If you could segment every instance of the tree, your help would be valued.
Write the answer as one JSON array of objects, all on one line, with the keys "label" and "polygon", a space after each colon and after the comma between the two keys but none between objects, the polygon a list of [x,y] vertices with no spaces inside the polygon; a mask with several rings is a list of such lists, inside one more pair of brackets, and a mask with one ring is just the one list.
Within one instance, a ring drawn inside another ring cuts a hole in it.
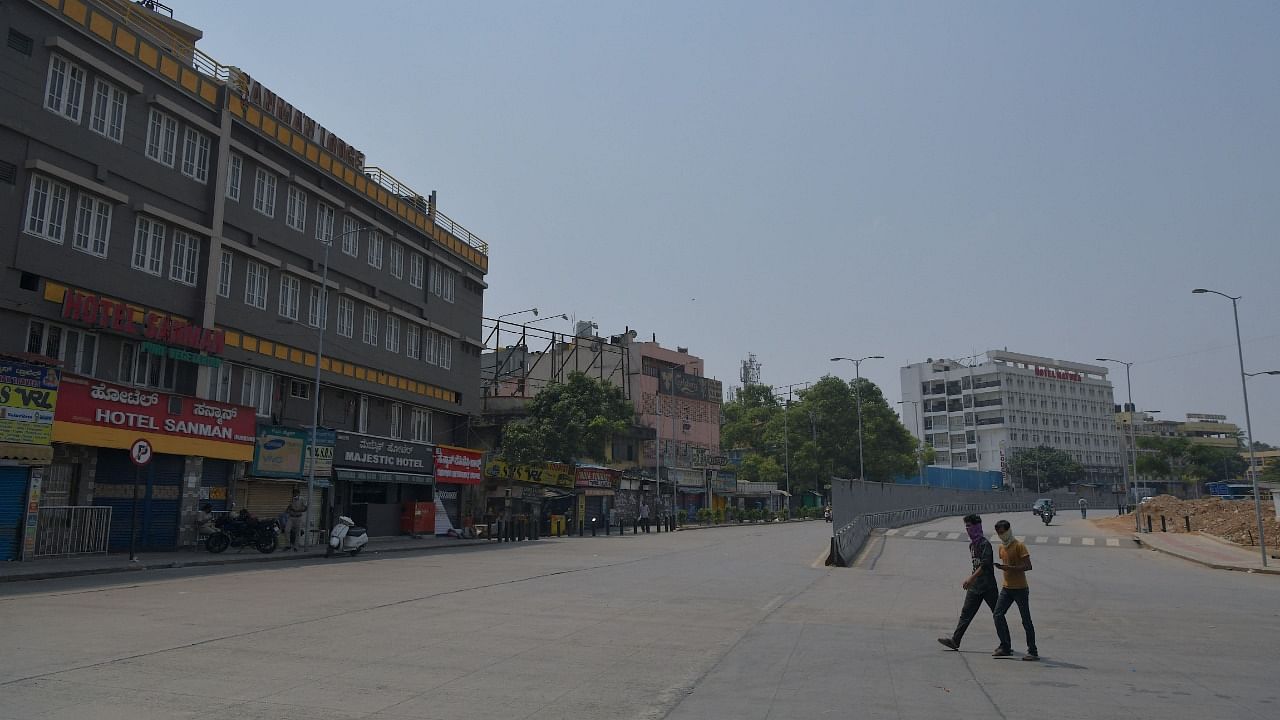
[{"label": "tree", "polygon": [[1033,482],[1040,488],[1048,489],[1065,487],[1084,478],[1084,468],[1065,451],[1043,445],[1038,447],[1018,449],[1007,461],[1007,472],[1016,477],[1022,478],[1024,485],[1030,487]]},{"label": "tree", "polygon": [[1258,475],[1258,480],[1262,482],[1275,483],[1280,483],[1280,459],[1269,461],[1264,465],[1262,471]]},{"label": "tree", "polygon": [[1193,475],[1203,482],[1229,481],[1244,477],[1248,466],[1248,461],[1240,455],[1238,449],[1192,444],[1188,453],[1189,464]]},{"label": "tree", "polygon": [[614,435],[624,432],[634,419],[634,408],[617,387],[579,372],[570,374],[565,382],[550,385],[537,394],[528,404],[528,416],[525,420],[512,422],[504,429],[500,455],[510,463],[521,464],[540,461],[573,462],[581,458],[605,459],[607,446]]},{"label": "tree", "polygon": [[1234,462],[1213,452],[1216,448],[1193,444],[1189,439],[1180,437],[1138,437],[1139,452],[1138,465],[1139,473],[1172,479],[1184,485],[1198,488],[1201,481],[1217,473],[1221,473],[1222,461],[1227,461],[1229,471]]}]

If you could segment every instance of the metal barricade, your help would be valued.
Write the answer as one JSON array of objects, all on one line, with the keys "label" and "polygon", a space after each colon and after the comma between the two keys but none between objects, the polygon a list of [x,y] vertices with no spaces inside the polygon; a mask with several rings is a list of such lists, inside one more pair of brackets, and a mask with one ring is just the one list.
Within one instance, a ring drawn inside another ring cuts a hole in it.
[{"label": "metal barricade", "polygon": [[885,529],[917,524],[945,517],[961,516],[973,513],[1013,512],[1025,509],[1025,503],[1020,501],[1003,501],[999,502],[942,504],[865,514],[856,516],[849,522],[834,531],[831,545],[830,564],[840,567],[849,567],[874,529]]},{"label": "metal barricade", "polygon": [[60,557],[90,554],[103,554],[107,553],[111,514],[111,507],[83,506],[48,506],[39,508],[35,557]]}]

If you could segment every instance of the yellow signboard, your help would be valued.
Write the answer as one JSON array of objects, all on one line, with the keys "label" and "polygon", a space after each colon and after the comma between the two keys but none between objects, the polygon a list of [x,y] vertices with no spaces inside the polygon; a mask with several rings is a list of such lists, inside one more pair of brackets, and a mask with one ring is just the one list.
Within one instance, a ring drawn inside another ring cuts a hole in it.
[{"label": "yellow signboard", "polygon": [[571,465],[563,463],[545,463],[530,465],[521,465],[513,467],[506,461],[499,459],[491,459],[485,465],[484,473],[486,478],[503,479],[510,479],[521,482],[527,482],[571,489],[574,485],[574,470]]},{"label": "yellow signboard", "polygon": [[46,445],[50,443],[60,377],[57,369],[18,363],[0,363],[0,442]]}]

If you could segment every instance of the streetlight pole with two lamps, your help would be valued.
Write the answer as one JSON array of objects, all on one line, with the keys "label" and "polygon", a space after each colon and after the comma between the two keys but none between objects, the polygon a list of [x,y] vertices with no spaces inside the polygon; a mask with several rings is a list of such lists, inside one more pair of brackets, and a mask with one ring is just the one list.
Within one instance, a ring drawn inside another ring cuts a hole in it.
[{"label": "streetlight pole with two lamps", "polygon": [[861,362],[872,359],[884,359],[884,356],[867,356],[857,359],[845,357],[832,357],[829,361],[848,361],[855,364],[855,395],[857,411],[859,451],[859,480],[865,480],[864,465],[862,408],[860,394],[860,366]]},{"label": "streetlight pole with two lamps", "polygon": [[[1237,345],[1239,366],[1245,414],[1249,457],[1249,472],[1252,482],[1259,543],[1263,568],[1268,566],[1268,556],[1265,540],[1260,497],[1256,473],[1254,469],[1255,461],[1247,387],[1247,378],[1249,374],[1245,372],[1244,365],[1237,304],[1241,296],[1233,296],[1219,291],[1202,288],[1197,288],[1192,290],[1192,294],[1214,294],[1229,299],[1232,305]],[[1265,374],[1271,374],[1275,371],[1265,371]]]},{"label": "streetlight pole with two lamps", "polygon": [[[1099,357],[1095,361],[1120,364],[1125,366],[1126,374],[1126,384],[1130,417],[1131,472],[1130,481],[1126,483],[1126,495],[1130,501],[1136,501],[1137,497],[1133,497],[1132,488],[1137,486],[1137,458],[1136,429],[1137,409],[1133,402],[1131,379],[1131,367],[1135,363],[1128,361]],[[1136,532],[1141,530],[1136,510],[1134,514]]]}]

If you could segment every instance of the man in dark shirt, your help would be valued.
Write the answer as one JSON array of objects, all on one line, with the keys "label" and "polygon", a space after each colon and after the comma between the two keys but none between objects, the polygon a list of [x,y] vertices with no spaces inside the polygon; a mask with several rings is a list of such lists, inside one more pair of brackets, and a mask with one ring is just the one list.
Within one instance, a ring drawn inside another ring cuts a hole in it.
[{"label": "man in dark shirt", "polygon": [[972,571],[962,584],[962,588],[966,590],[966,597],[956,629],[951,636],[938,638],[939,643],[952,650],[958,650],[965,631],[984,602],[994,611],[996,606],[999,594],[994,572],[994,558],[992,548],[983,531],[981,518],[974,513],[963,518],[970,541],[970,547]]}]

